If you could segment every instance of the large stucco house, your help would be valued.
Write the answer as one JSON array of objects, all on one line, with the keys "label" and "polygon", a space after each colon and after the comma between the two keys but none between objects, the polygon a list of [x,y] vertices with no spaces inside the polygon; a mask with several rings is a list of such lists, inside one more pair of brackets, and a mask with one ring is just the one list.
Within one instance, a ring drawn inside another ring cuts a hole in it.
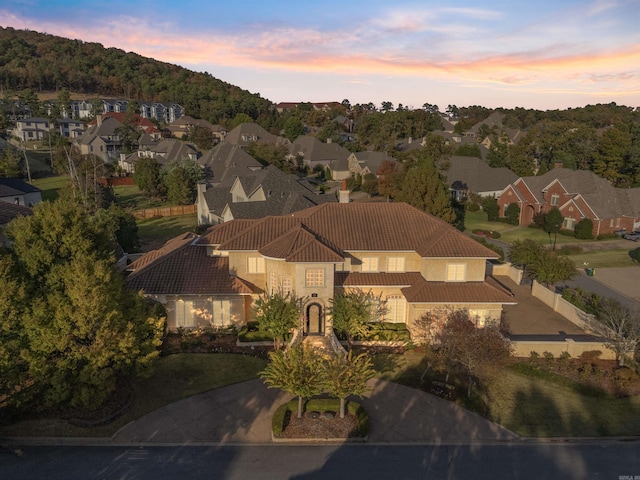
[{"label": "large stucco house", "polygon": [[323,204],[287,215],[234,220],[213,226],[202,237],[187,233],[172,240],[159,250],[148,253],[130,265],[129,286],[157,299],[168,308],[168,328],[241,325],[252,317],[252,304],[259,295],[276,291],[291,292],[302,299],[300,327],[305,335],[332,336],[331,301],[333,297],[346,289],[358,288],[379,295],[386,303],[385,321],[408,324],[409,329],[414,321],[430,310],[445,308],[466,308],[481,328],[486,322],[499,322],[504,304],[514,303],[510,292],[487,274],[487,261],[496,258],[496,254],[444,222],[403,203],[341,203]]}]

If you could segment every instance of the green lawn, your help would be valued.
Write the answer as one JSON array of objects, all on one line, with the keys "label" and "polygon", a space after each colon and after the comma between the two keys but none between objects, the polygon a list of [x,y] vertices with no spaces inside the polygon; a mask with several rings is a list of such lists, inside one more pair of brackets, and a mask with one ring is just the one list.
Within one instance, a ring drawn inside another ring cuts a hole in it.
[{"label": "green lawn", "polygon": [[[595,396],[580,393],[581,389],[569,380],[554,381],[551,373],[548,378],[533,377],[519,373],[511,368],[505,368],[490,384],[485,387],[474,404],[483,406],[476,411],[522,436],[559,437],[617,436],[640,435],[640,397],[618,398],[603,393]],[[418,351],[409,351],[402,355],[390,354],[374,356],[374,364],[379,377],[415,388],[425,388],[420,382],[420,377],[424,370],[423,356]],[[459,404],[468,406],[464,388],[459,388]]]},{"label": "green lawn", "polygon": [[113,189],[119,204],[126,209],[140,210],[150,208],[173,206],[170,203],[155,199],[150,199],[142,193],[136,185],[124,185],[122,186],[115,186]]},{"label": "green lawn", "polygon": [[42,199],[45,201],[53,201],[57,199],[59,190],[68,186],[70,182],[70,177],[65,175],[66,176],[59,176],[39,178],[33,180],[32,184],[36,187],[42,190]]},{"label": "green lawn", "polygon": [[589,267],[596,268],[628,267],[637,265],[631,258],[629,254],[630,250],[622,249],[616,249],[612,250],[608,250],[586,251],[577,255],[570,255],[569,257],[575,264],[577,268],[583,268],[588,264]]},{"label": "green lawn", "polygon": [[158,248],[166,241],[181,234],[189,231],[193,232],[197,226],[197,216],[194,214],[177,216],[153,218],[151,219],[137,220],[138,229],[138,233],[142,246],[142,251],[147,251]]},{"label": "green lawn", "polygon": [[135,398],[131,409],[112,423],[91,428],[77,427],[60,420],[35,420],[22,422],[6,427],[0,428],[0,436],[73,436],[96,437],[110,436],[127,423],[163,406],[199,393],[256,378],[258,373],[265,367],[266,361],[256,357],[234,354],[176,354],[160,358],[153,373],[149,378],[136,380],[133,384]]},{"label": "green lawn", "polygon": [[608,395],[591,396],[577,393],[574,389],[547,380],[529,377],[506,369],[490,388],[487,400],[491,413],[491,419],[523,436],[574,436],[579,437],[602,436],[635,436],[640,434],[640,397],[618,398]]}]

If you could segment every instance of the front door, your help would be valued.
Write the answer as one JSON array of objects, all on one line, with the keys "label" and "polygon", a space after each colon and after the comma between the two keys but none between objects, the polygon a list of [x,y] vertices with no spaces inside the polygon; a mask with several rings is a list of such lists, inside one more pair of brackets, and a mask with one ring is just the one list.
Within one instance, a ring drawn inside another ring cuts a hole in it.
[{"label": "front door", "polygon": [[322,310],[322,306],[316,303],[312,303],[307,307],[306,316],[306,324],[305,333],[308,335],[324,335],[324,320]]}]

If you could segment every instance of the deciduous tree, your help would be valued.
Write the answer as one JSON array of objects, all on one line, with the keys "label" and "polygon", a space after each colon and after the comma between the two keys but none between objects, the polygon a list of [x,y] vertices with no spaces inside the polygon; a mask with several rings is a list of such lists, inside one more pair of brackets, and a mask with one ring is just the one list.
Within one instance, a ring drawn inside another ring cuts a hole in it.
[{"label": "deciduous tree", "polygon": [[260,330],[264,331],[272,335],[274,339],[274,348],[279,349],[283,345],[286,340],[286,336],[295,328],[299,326],[301,300],[294,295],[289,293],[285,294],[280,291],[276,291],[268,295],[262,295],[256,301],[254,306],[255,318],[258,322]]},{"label": "deciduous tree", "polygon": [[320,367],[322,360],[320,354],[311,348],[307,348],[300,342],[284,350],[278,350],[269,353],[270,361],[265,368],[259,375],[270,388],[278,388],[298,397],[298,406],[297,417],[301,419],[303,410],[303,399],[322,393],[324,386],[324,372]]},{"label": "deciduous tree", "polygon": [[371,291],[367,292],[360,289],[350,289],[340,294],[336,295],[330,300],[332,304],[331,309],[331,313],[333,321],[333,328],[336,333],[344,335],[348,343],[348,349],[351,350],[355,337],[361,337],[366,335],[370,330],[372,322],[380,321],[384,314],[385,310],[385,306],[380,297],[374,295]]},{"label": "deciduous tree", "polygon": [[323,363],[323,383],[329,395],[339,398],[340,402],[340,410],[339,414],[340,418],[344,418],[345,412],[345,398],[351,395],[360,397],[368,391],[367,381],[372,378],[375,374],[371,360],[365,352],[354,357],[352,350],[346,354],[337,354],[326,359]]},{"label": "deciduous tree", "polygon": [[633,356],[640,341],[640,313],[629,308],[612,299],[604,298],[598,307],[594,320],[589,323],[591,327],[597,335],[603,339],[606,346],[615,352],[617,361],[619,366],[624,366],[625,357],[629,356]]}]

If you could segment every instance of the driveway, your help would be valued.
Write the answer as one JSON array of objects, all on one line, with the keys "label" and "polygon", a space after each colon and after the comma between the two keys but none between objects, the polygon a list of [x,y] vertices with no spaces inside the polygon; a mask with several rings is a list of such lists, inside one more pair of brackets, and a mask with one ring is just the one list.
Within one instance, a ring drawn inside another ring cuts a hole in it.
[{"label": "driveway", "polygon": [[[252,380],[194,396],[163,407],[130,423],[117,432],[112,438],[113,444],[188,444],[205,443],[228,444],[254,444],[271,442],[271,417],[278,406],[292,398],[278,390],[267,389],[262,380]],[[382,380],[375,379],[370,381],[371,392],[360,401],[369,414],[371,428],[368,442],[385,443],[472,444],[502,442],[518,439],[515,434],[455,404],[424,392]]]}]

